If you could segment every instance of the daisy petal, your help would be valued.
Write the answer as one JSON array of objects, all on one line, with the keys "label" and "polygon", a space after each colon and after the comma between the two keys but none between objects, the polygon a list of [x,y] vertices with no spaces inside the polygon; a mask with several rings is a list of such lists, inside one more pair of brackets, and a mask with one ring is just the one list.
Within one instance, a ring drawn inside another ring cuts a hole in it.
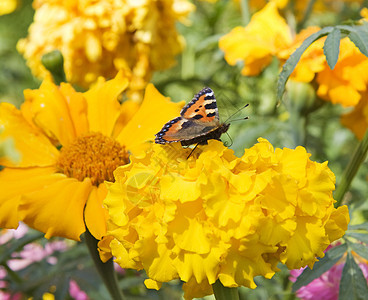
[{"label": "daisy petal", "polygon": [[176,103],[171,102],[168,98],[159,93],[157,89],[152,84],[148,84],[146,88],[144,99],[141,106],[135,115],[117,137],[117,140],[131,150],[134,147],[146,141],[154,139],[154,134],[156,134],[166,122],[173,118],[178,116],[184,102]]},{"label": "daisy petal", "polygon": [[88,199],[85,209],[85,222],[87,227],[90,232],[96,239],[101,240],[102,236],[106,235],[106,226],[107,212],[103,206],[103,201],[107,194],[106,184],[100,184],[98,188],[97,187],[93,187]]},{"label": "daisy petal", "polygon": [[45,186],[43,188],[22,197],[19,207],[20,218],[28,225],[40,231],[45,232],[45,237],[49,238],[53,236],[61,236],[79,241],[81,234],[85,231],[85,227],[83,219],[83,215],[84,207],[92,188],[89,177],[82,182],[75,179],[66,178]]},{"label": "daisy petal", "polygon": [[40,189],[42,186],[49,185],[66,177],[61,174],[55,174],[55,168],[36,168],[18,169],[6,168],[0,172],[0,190],[2,191],[0,195],[0,227],[7,228],[17,228],[19,222],[18,209],[19,203],[22,195]]},{"label": "daisy petal", "polygon": [[[12,105],[8,103],[0,103],[0,129],[3,129],[0,135],[1,139],[11,137],[14,139],[16,150],[21,153],[21,161],[17,163],[17,167],[49,166],[54,165],[59,153],[57,149],[52,144],[41,131],[33,127],[24,119],[19,110],[18,110]],[[6,166],[12,166],[15,164],[3,158],[0,158],[0,164]]]},{"label": "daisy petal", "polygon": [[107,136],[111,136],[116,122],[120,114],[120,105],[118,101],[119,95],[128,87],[128,79],[125,73],[122,71],[117,74],[115,78],[106,82],[98,81],[97,84],[84,94],[88,104],[88,118],[91,132],[99,132]]}]

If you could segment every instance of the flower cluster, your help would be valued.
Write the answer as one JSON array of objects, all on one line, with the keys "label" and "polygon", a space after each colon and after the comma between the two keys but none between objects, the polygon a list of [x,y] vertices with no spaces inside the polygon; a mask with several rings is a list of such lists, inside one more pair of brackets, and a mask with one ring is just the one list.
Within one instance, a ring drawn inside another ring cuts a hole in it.
[{"label": "flower cluster", "polygon": [[119,166],[129,162],[128,150],[133,151],[137,145],[153,138],[155,133],[161,128],[163,122],[177,115],[182,105],[172,103],[164,97],[151,85],[147,86],[145,97],[141,105],[129,100],[120,104],[119,97],[129,84],[129,76],[120,71],[115,79],[105,82],[101,80],[87,92],[83,93],[76,92],[69,84],[63,84],[59,87],[46,79],[38,90],[25,90],[25,101],[19,110],[9,103],[0,103],[0,119],[1,139],[12,137],[16,148],[21,155],[21,159],[16,162],[0,156],[0,164],[6,167],[0,173],[0,228],[17,228],[19,220],[44,233],[46,237],[59,236],[77,240],[87,228],[95,238],[100,239],[106,229],[105,219],[106,215],[102,202],[107,192],[104,181],[113,179],[113,171]]},{"label": "flower cluster", "polygon": [[294,150],[285,148],[275,150],[267,140],[260,138],[259,143],[249,149],[239,158],[219,141],[210,140],[208,146],[199,146],[187,160],[190,149],[184,150],[178,145],[163,146],[155,145],[131,157],[131,162],[114,171],[115,183],[108,184],[108,194],[104,202],[109,212],[107,236],[100,242],[101,256],[105,259],[112,255],[122,268],[144,269],[149,278],[145,283],[148,288],[160,288],[162,283],[178,278],[185,282],[183,287],[186,299],[212,294],[212,284],[219,279],[224,286],[231,287],[243,286],[256,288],[253,278],[259,274],[270,279],[277,270],[277,263],[282,262],[291,269],[313,264],[331,242],[341,237],[346,229],[349,218],[347,207],[334,208],[332,194],[335,178],[325,163],[320,164],[310,160],[309,155],[303,147],[298,147]]},{"label": "flower cluster", "polygon": [[[340,41],[340,54],[335,68],[331,70],[327,63],[323,50],[325,38],[320,39],[312,44],[303,54],[291,76],[292,80],[303,82],[316,82],[318,87],[316,93],[318,97],[336,104],[340,104],[346,107],[355,106],[354,112],[343,117],[342,122],[354,131],[360,139],[367,126],[362,129],[359,125],[367,123],[368,119],[362,113],[362,107],[367,105],[368,100],[364,99],[368,85],[368,77],[365,71],[368,67],[368,58],[360,52],[358,48],[346,37]],[[292,38],[291,29],[279,12],[277,1],[272,1],[253,16],[250,23],[245,27],[236,27],[220,40],[219,46],[225,53],[225,58],[229,64],[235,65],[237,61],[244,61],[244,66],[241,74],[249,76],[258,75],[271,61],[272,57],[277,57],[283,64],[302,43],[306,38],[321,29],[317,27],[309,27],[303,30]],[[361,13],[364,18],[368,15],[367,10],[363,9]],[[351,118],[359,116],[359,120],[355,122],[350,122]]]},{"label": "flower cluster", "polygon": [[95,1],[36,0],[33,5],[36,11],[33,24],[30,26],[28,38],[19,41],[18,49],[24,56],[33,73],[38,77],[44,78],[48,73],[41,63],[41,56],[56,49],[60,50],[64,57],[66,75],[68,82],[75,83],[87,88],[99,76],[112,79],[120,69],[130,69],[134,75],[130,84],[131,97],[140,95],[148,81],[153,71],[167,68],[175,64],[174,56],[181,52],[183,45],[182,37],[178,35],[175,26],[176,21],[185,21],[185,17],[195,8],[188,0],[155,1],[151,0],[137,1],[124,0],[112,1],[101,0]]}]

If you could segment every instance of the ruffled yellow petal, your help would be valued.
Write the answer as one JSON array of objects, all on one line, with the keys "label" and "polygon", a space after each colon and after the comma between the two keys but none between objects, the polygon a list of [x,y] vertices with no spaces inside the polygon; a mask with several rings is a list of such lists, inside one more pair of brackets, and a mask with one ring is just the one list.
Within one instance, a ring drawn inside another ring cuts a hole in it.
[{"label": "ruffled yellow petal", "polygon": [[41,188],[33,192],[25,194],[22,198],[19,205],[19,213],[21,220],[33,228],[45,233],[45,237],[49,238],[53,236],[60,236],[80,241],[80,236],[85,230],[85,225],[83,219],[83,213],[85,205],[92,188],[91,181],[87,178],[82,182],[75,179],[63,177],[59,180],[47,185],[42,186]]},{"label": "ruffled yellow petal", "polygon": [[50,139],[63,145],[69,144],[76,136],[76,132],[65,95],[61,89],[49,80],[45,80],[41,85],[39,89],[31,90],[24,90],[25,102],[20,109],[30,123],[32,122],[44,132]]},{"label": "ruffled yellow petal", "polygon": [[16,150],[20,152],[21,156],[21,160],[16,163],[10,161],[3,157],[0,160],[0,164],[5,166],[30,167],[39,166],[41,167],[54,165],[59,155],[58,151],[44,135],[41,131],[36,128],[31,126],[23,117],[20,112],[13,105],[6,103],[0,103],[0,139],[2,140],[8,137],[12,137],[14,141]]},{"label": "ruffled yellow petal", "polygon": [[102,236],[106,235],[106,228],[107,212],[103,205],[103,200],[107,194],[106,184],[100,184],[99,187],[93,187],[87,201],[84,213],[84,217],[86,226],[90,232],[96,239],[101,240]]},{"label": "ruffled yellow petal", "polygon": [[7,228],[17,228],[20,218],[18,212],[18,208],[22,195],[36,191],[46,186],[59,181],[65,178],[65,176],[61,174],[54,174],[56,170],[52,167],[47,168],[32,168],[20,169],[6,168],[0,172],[0,188],[1,192],[0,197],[0,227]]},{"label": "ruffled yellow petal", "polygon": [[218,141],[210,140],[207,145],[198,147],[191,157],[187,158],[187,149],[182,149],[180,145],[164,146],[153,144],[138,156],[132,155],[130,164],[118,168],[114,173],[115,182],[108,184],[108,194],[104,202],[109,212],[107,238],[111,239],[109,245],[117,263],[124,267],[145,270],[154,288],[160,283],[179,278],[185,282],[185,298],[200,297],[212,292],[211,285],[219,279],[226,287],[246,286],[255,289],[254,277],[260,275],[270,279],[278,271],[277,264],[282,261],[290,268],[297,268],[314,263],[332,241],[342,236],[347,225],[348,211],[343,209],[335,210],[332,195],[335,177],[325,163],[320,164],[309,160],[310,155],[301,147],[294,149],[275,149],[266,139],[259,139],[259,143],[247,150],[240,159]]},{"label": "ruffled yellow petal", "polygon": [[129,82],[129,78],[126,72],[120,71],[113,80],[105,81],[102,78],[88,91],[84,95],[88,104],[88,114],[89,128],[91,132],[99,132],[107,136],[111,136],[113,132],[115,124],[119,117],[120,113],[120,104],[118,100],[119,96],[127,87]]},{"label": "ruffled yellow petal", "polygon": [[163,124],[173,118],[178,116],[184,102],[177,103],[173,103],[166,97],[159,93],[157,89],[152,84],[148,84],[146,88],[145,94],[143,102],[138,111],[116,138],[119,142],[127,147],[127,149],[131,149],[148,140],[154,140],[154,135],[162,128]]}]

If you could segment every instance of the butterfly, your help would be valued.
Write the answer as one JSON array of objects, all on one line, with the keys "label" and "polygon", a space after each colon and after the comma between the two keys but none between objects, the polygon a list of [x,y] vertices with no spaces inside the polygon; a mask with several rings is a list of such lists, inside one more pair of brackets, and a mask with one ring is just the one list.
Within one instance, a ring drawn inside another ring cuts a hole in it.
[{"label": "butterfly", "polygon": [[211,139],[220,140],[220,136],[229,129],[230,123],[221,123],[219,117],[218,109],[213,90],[211,88],[205,87],[199,92],[193,98],[180,112],[180,116],[173,119],[166,123],[158,133],[156,134],[155,143],[159,144],[163,144],[175,142],[181,142],[182,147],[194,144],[207,144],[207,141]]}]

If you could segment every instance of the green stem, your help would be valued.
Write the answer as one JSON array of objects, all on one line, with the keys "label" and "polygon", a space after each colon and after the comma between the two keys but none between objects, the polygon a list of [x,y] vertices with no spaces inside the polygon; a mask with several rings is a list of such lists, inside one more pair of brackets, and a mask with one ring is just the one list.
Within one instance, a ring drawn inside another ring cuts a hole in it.
[{"label": "green stem", "polygon": [[98,240],[94,238],[88,230],[87,230],[84,235],[87,246],[98,272],[102,278],[104,283],[108,290],[113,300],[123,300],[125,299],[123,295],[121,290],[119,289],[117,277],[114,268],[113,264],[113,260],[111,259],[104,263],[100,260],[100,257],[97,248]]},{"label": "green stem", "polygon": [[335,192],[334,197],[336,200],[335,207],[340,206],[344,197],[345,193],[349,190],[350,185],[358,170],[360,166],[364,161],[366,157],[368,149],[368,129],[363,138],[360,142],[347,166],[342,175],[341,180]]},{"label": "green stem", "polygon": [[249,5],[249,1],[247,0],[240,0],[241,11],[242,19],[243,26],[245,26],[249,24],[251,18],[250,14]]},{"label": "green stem", "polygon": [[239,300],[238,288],[232,288],[224,287],[220,281],[221,280],[217,280],[212,286],[216,300]]},{"label": "green stem", "polygon": [[299,32],[302,29],[309,18],[313,9],[313,6],[316,1],[317,0],[309,0],[308,5],[307,3],[307,8],[305,10],[303,18],[298,24],[297,28]]}]

